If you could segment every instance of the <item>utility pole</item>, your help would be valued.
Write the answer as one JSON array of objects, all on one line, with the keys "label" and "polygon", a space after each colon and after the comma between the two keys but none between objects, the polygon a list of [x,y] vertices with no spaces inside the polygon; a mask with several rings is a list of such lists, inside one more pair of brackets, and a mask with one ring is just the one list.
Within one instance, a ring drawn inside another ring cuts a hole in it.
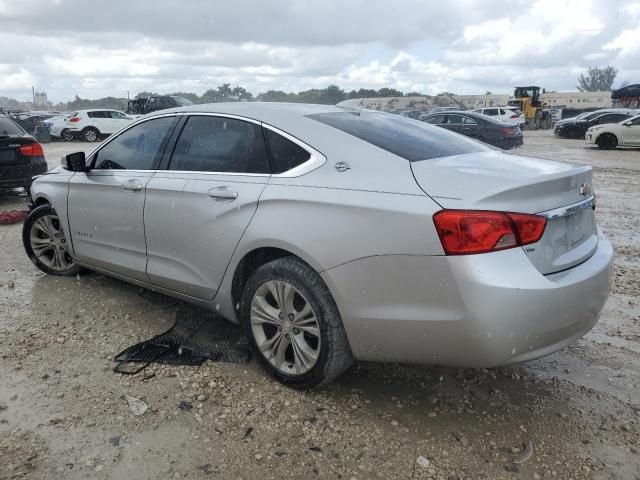
[{"label": "utility pole", "polygon": [[36,103],[35,92],[34,86],[32,86],[32,95],[34,108],[36,107]]}]

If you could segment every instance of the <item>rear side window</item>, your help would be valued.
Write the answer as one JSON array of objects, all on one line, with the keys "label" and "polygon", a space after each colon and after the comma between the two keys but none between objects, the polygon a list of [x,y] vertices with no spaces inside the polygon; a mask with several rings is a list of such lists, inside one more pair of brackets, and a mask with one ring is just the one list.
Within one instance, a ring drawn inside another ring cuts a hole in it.
[{"label": "rear side window", "polygon": [[111,118],[111,113],[107,111],[91,111],[87,113],[88,117],[93,118]]},{"label": "rear side window", "polygon": [[491,116],[497,116],[498,114],[498,109],[492,108],[488,108],[490,109],[484,109],[483,113],[486,115]]},{"label": "rear side window", "polygon": [[97,153],[94,161],[96,169],[112,169],[145,170],[155,169],[164,148],[164,144],[173,130],[177,118],[172,116],[152,119],[136,125],[111,140],[101,149]]},{"label": "rear side window", "polygon": [[462,124],[463,122],[462,116],[457,114],[450,114],[448,115],[447,116],[447,122],[445,123],[452,124]]},{"label": "rear side window", "polygon": [[233,173],[269,173],[269,166],[267,152],[261,127],[253,123],[224,117],[206,116],[191,116],[184,127],[176,144],[170,164],[170,169],[180,171],[224,172]]},{"label": "rear side window", "polygon": [[279,134],[265,127],[264,131],[269,145],[272,173],[277,174],[285,172],[298,166],[310,159],[310,153],[298,145]]},{"label": "rear side window", "polygon": [[9,118],[0,116],[0,136],[18,135],[21,136],[27,133],[13,121]]},{"label": "rear side window", "polygon": [[342,112],[314,114],[307,117],[335,128],[401,157],[413,162],[447,156],[486,151],[490,149],[463,136],[421,122],[396,115],[369,111]]},{"label": "rear side window", "polygon": [[434,116],[428,117],[424,120],[426,123],[433,124],[440,124],[444,123],[445,116],[443,115],[436,115]]}]

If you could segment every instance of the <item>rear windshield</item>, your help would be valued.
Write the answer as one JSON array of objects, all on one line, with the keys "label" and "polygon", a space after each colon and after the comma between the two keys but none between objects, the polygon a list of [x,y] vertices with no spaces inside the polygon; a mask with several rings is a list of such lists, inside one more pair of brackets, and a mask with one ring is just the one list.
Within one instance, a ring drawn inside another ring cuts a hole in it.
[{"label": "rear windshield", "polygon": [[339,112],[307,115],[312,119],[333,127],[408,160],[412,162],[447,156],[485,151],[489,149],[472,140],[439,127],[396,115],[378,112],[366,111],[356,112]]},{"label": "rear windshield", "polygon": [[13,121],[9,118],[0,116],[0,136],[15,135],[19,135],[21,136],[25,134],[25,131]]}]

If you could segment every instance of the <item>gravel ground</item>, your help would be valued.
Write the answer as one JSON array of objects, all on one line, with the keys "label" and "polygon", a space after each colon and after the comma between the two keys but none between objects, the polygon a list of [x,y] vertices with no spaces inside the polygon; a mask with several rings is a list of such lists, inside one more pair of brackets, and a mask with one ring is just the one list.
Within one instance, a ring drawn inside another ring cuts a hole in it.
[{"label": "gravel ground", "polygon": [[[573,346],[529,364],[486,370],[473,370],[360,363],[324,390],[307,393],[289,390],[270,380],[254,362],[245,365],[208,362],[200,367],[150,366],[144,375],[124,376],[113,373],[113,356],[127,346],[167,329],[173,322],[176,309],[162,309],[141,298],[138,288],[93,273],[74,278],[45,277],[28,260],[21,245],[21,225],[0,226],[0,479],[80,479],[220,478],[225,479],[299,478],[384,479],[430,478],[439,480],[481,478],[640,479],[640,151],[634,150],[599,151],[585,147],[583,141],[555,139],[549,131],[525,133],[525,144],[518,153],[592,165],[598,201],[597,218],[617,250],[614,290],[595,329]],[[48,161],[55,166],[62,154],[94,146],[81,143],[57,143],[44,145]],[[26,207],[25,199],[14,194],[0,197],[0,210]],[[149,409],[136,416],[128,403],[142,400]]]}]

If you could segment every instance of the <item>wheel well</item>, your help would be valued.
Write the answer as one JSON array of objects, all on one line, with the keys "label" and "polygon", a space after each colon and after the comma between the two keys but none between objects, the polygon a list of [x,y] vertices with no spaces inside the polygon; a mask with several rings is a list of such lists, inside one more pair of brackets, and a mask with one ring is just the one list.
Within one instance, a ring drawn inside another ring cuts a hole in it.
[{"label": "wheel well", "polygon": [[270,247],[264,247],[252,251],[246,254],[238,264],[233,276],[231,292],[234,308],[237,312],[243,290],[250,276],[261,266],[276,259],[291,256],[300,258],[287,250]]},{"label": "wheel well", "polygon": [[44,205],[50,204],[50,203],[46,198],[42,197],[38,197],[38,198],[34,200],[34,204],[36,208],[37,207]]}]

